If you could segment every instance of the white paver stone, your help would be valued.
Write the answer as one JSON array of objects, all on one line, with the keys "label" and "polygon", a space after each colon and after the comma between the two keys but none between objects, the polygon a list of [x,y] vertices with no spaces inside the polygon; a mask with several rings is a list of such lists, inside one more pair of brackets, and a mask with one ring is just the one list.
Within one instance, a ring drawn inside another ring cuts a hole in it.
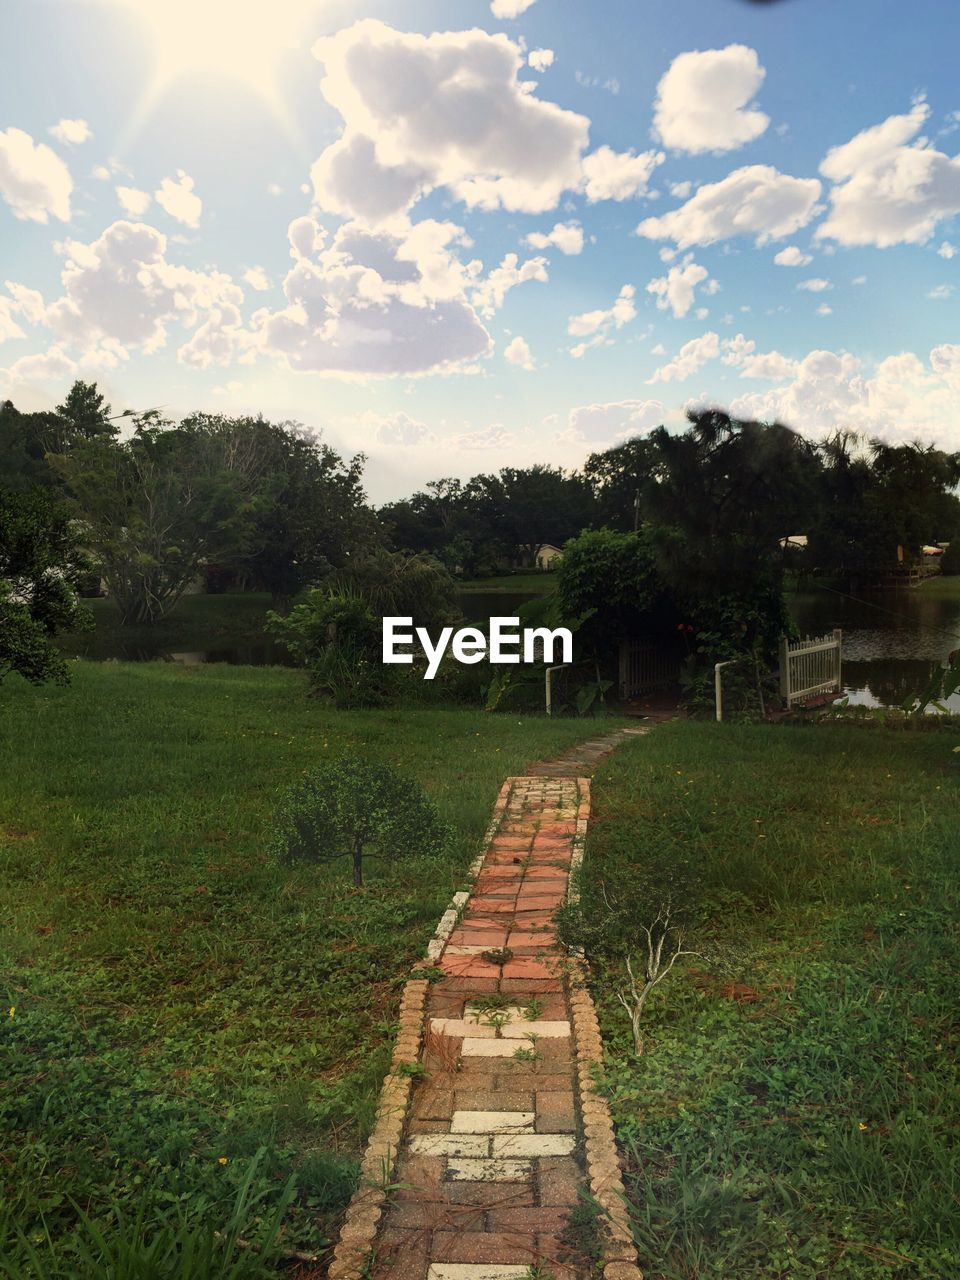
[{"label": "white paver stone", "polygon": [[567,1134],[536,1134],[524,1133],[512,1135],[496,1135],[492,1137],[492,1154],[494,1158],[501,1157],[505,1159],[564,1156],[572,1153],[575,1143],[574,1136]]},{"label": "white paver stone", "polygon": [[525,1132],[532,1132],[535,1121],[535,1112],[512,1112],[455,1110],[452,1116],[450,1130],[452,1134],[515,1134]]},{"label": "white paver stone", "polygon": [[490,1138],[482,1134],[460,1133],[462,1134],[423,1134],[414,1136],[410,1139],[409,1148],[413,1153],[430,1156],[486,1158],[490,1155]]},{"label": "white paver stone", "polygon": [[430,1264],[427,1274],[427,1280],[519,1280],[530,1275],[531,1269],[530,1262],[514,1264],[503,1264],[497,1263],[481,1264],[448,1263]]},{"label": "white paver stone", "polygon": [[479,1038],[481,1037],[470,1037],[464,1039],[462,1045],[462,1056],[512,1058],[517,1051],[518,1043],[513,1040]]},{"label": "white paver stone", "polygon": [[569,1037],[571,1033],[569,1021],[524,1021],[506,1024],[501,1028],[501,1034],[504,1038],[517,1039],[524,1039],[533,1035],[545,1038],[554,1038]]},{"label": "white paver stone", "polygon": [[439,1034],[455,1037],[486,1038],[494,1038],[496,1034],[496,1028],[489,1026],[478,1026],[475,1022],[465,1019],[431,1018],[430,1023],[431,1030]]}]

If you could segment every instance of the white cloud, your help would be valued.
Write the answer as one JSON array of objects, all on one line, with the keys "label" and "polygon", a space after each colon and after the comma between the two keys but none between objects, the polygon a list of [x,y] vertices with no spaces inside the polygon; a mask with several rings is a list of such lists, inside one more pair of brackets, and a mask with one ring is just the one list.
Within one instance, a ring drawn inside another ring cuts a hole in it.
[{"label": "white cloud", "polygon": [[510,253],[505,256],[499,266],[491,271],[487,277],[478,283],[471,295],[471,301],[485,317],[492,317],[502,306],[507,292],[522,283],[532,280],[544,283],[548,282],[547,260],[541,257],[531,258],[520,264],[518,254]]},{"label": "white cloud", "polygon": [[618,153],[605,144],[583,159],[584,190],[588,201],[592,203],[609,199],[621,201],[646,193],[650,177],[655,169],[665,161],[663,152],[649,151],[636,154],[632,151]]},{"label": "white cloud", "polygon": [[435,442],[434,433],[424,423],[412,418],[403,411],[399,411],[380,420],[376,430],[376,441],[383,445],[408,448]]},{"label": "white cloud", "polygon": [[692,153],[723,152],[738,148],[760,136],[769,126],[769,116],[748,106],[763,82],[765,71],[760,65],[756,51],[744,45],[734,44],[722,49],[687,52],[678,55],[659,82],[654,109],[654,133],[667,148]]},{"label": "white cloud", "polygon": [[149,353],[165,346],[168,322],[177,321],[191,329],[215,309],[242,302],[242,292],[226,273],[204,273],[173,264],[166,259],[167,238],[150,225],[117,220],[89,245],[73,240],[60,247],[66,259],[61,275],[65,294],[45,309],[43,320],[64,341],[85,350],[108,339],[120,347],[141,347]]},{"label": "white cloud", "polygon": [[796,246],[791,245],[778,252],[773,260],[776,265],[791,267],[798,267],[808,265],[812,260],[812,256],[804,253]]},{"label": "white cloud", "polygon": [[769,421],[778,420],[816,438],[843,426],[898,443],[920,438],[947,449],[960,449],[960,346],[945,344],[932,349],[928,364],[913,352],[903,352],[880,361],[869,376],[858,358],[849,353],[815,349],[797,363],[795,375],[787,385],[743,396],[729,404],[730,411],[739,416]]},{"label": "white cloud", "polygon": [[958,252],[958,248],[948,241],[943,241],[937,251],[939,256],[949,261],[956,256]]},{"label": "white cloud", "polygon": [[532,371],[536,368],[529,345],[523,337],[518,335],[513,338],[504,351],[504,358],[511,364],[528,371]]},{"label": "white cloud", "polygon": [[14,308],[9,299],[0,297],[0,343],[13,339],[25,337],[24,333],[14,318]]},{"label": "white cloud", "polygon": [[678,199],[687,199],[693,188],[693,183],[688,180],[680,182],[670,183],[669,188],[671,195]]},{"label": "white cloud", "polygon": [[554,246],[565,255],[577,255],[581,253],[584,245],[584,234],[581,225],[575,221],[567,223],[556,223],[550,233],[534,232],[527,235],[525,242],[533,248],[543,250]]},{"label": "white cloud", "polygon": [[537,0],[491,0],[491,11],[494,17],[502,19],[516,19],[531,7]]},{"label": "white cloud", "polygon": [[270,281],[265,271],[262,266],[255,266],[248,269],[244,274],[243,279],[250,287],[256,291],[267,291],[270,287]]},{"label": "white cloud", "polygon": [[693,304],[697,285],[708,279],[709,272],[705,268],[694,261],[692,254],[687,254],[680,265],[671,267],[666,276],[652,279],[646,286],[646,291],[655,295],[657,308],[663,310],[670,308],[675,318],[682,318],[687,314]]},{"label": "white cloud", "polygon": [[115,189],[118,200],[122,208],[129,214],[135,217],[142,217],[151,203],[151,198],[148,193],[133,187],[118,185]]},{"label": "white cloud", "polygon": [[681,248],[706,245],[739,235],[750,235],[759,246],[770,240],[790,235],[810,221],[816,211],[821,185],[817,179],[799,179],[781,173],[771,166],[755,165],[735,170],[719,182],[702,186],[684,205],[662,216],[645,219],[637,228],[638,235],[651,239],[671,239]]},{"label": "white cloud", "polygon": [[955,286],[951,284],[941,284],[931,289],[927,294],[927,297],[934,300],[945,300],[951,297],[955,290]]},{"label": "white cloud", "polygon": [[46,308],[41,292],[16,282],[6,280],[5,285],[13,300],[12,309],[31,325],[43,324],[46,314]]},{"label": "white cloud", "polygon": [[46,382],[63,384],[67,379],[74,377],[78,370],[77,363],[58,346],[54,345],[44,352],[21,357],[6,369],[0,369],[0,379],[10,387],[22,382]]},{"label": "white cloud", "polygon": [[315,199],[325,210],[380,221],[405,211],[421,193],[442,186],[470,207],[499,208],[535,213],[554,208],[565,190],[576,190],[582,182],[581,155],[587,144],[588,119],[537,97],[518,77],[526,59],[522,47],[505,36],[475,30],[422,35],[397,31],[380,21],[367,19],[317,42],[312,52],[326,66],[321,92],[344,119],[344,133],[312,166]]},{"label": "white cloud", "polygon": [[829,316],[833,314],[833,309],[828,303],[821,303],[816,309],[816,314],[823,317]]},{"label": "white cloud", "polygon": [[[465,238],[461,227],[428,219],[414,225],[398,220],[387,230],[373,231],[358,223],[341,225],[328,248],[316,223],[304,218],[294,220],[289,230],[295,260],[282,285],[288,306],[275,312],[265,309],[252,317],[262,350],[280,356],[291,370],[346,375],[413,374],[457,368],[489,353],[492,341],[466,297],[466,289],[473,288],[479,263],[461,264],[454,250]],[[493,301],[502,282],[502,277],[488,287]]]},{"label": "white cloud", "polygon": [[192,228],[197,228],[202,211],[202,201],[194,192],[194,180],[182,170],[178,170],[176,179],[164,178],[158,190],[154,193],[155,199],[168,215]]},{"label": "white cloud", "polygon": [[46,144],[35,143],[31,135],[12,127],[0,132],[0,194],[10,206],[17,218],[46,224],[50,214],[64,222],[70,219],[70,197],[73,185],[69,170],[61,158]]},{"label": "white cloud", "polygon": [[620,329],[636,317],[635,286],[627,284],[622,287],[611,308],[592,311],[569,317],[567,331],[571,337],[581,337],[589,340],[571,347],[571,354],[576,358],[582,357],[589,348],[610,342],[609,333]]},{"label": "white cloud", "polygon": [[819,169],[834,185],[830,192],[831,210],[816,232],[817,238],[831,238],[845,245],[871,245],[882,248],[902,243],[924,243],[934,234],[938,223],[960,212],[960,156],[951,158],[931,146],[925,138],[914,138],[929,118],[930,110],[926,103],[918,100],[908,114],[892,116],[880,124],[862,131],[848,142],[829,151]]},{"label": "white cloud", "polygon": [[595,403],[574,408],[569,413],[567,430],[558,437],[561,441],[574,443],[583,442],[595,445],[610,444],[645,433],[664,421],[664,406],[660,401],[629,399],[617,402]]},{"label": "white cloud", "polygon": [[826,291],[832,289],[833,285],[830,281],[822,278],[809,278],[798,283],[796,287],[799,290],[817,293]]},{"label": "white cloud", "polygon": [[528,65],[532,67],[535,71],[542,72],[553,65],[555,58],[554,50],[543,48],[531,50],[527,59]]},{"label": "white cloud", "polygon": [[683,345],[674,359],[656,370],[648,381],[649,385],[659,382],[683,381],[692,375],[706,362],[717,357],[720,353],[720,337],[712,330],[697,338],[693,339]]},{"label": "white cloud", "polygon": [[456,453],[462,450],[477,451],[495,451],[499,453],[515,444],[515,434],[499,423],[495,423],[483,428],[477,428],[443,440],[444,447]]},{"label": "white cloud", "polygon": [[87,141],[93,136],[88,124],[84,119],[75,119],[63,118],[55,125],[49,127],[48,132],[61,143],[71,145],[81,145]]},{"label": "white cloud", "polygon": [[796,363],[775,350],[765,353],[757,353],[755,341],[746,339],[742,333],[738,333],[734,338],[724,340],[721,345],[724,353],[721,358],[724,364],[738,368],[742,378],[778,381],[794,376],[798,367]]}]

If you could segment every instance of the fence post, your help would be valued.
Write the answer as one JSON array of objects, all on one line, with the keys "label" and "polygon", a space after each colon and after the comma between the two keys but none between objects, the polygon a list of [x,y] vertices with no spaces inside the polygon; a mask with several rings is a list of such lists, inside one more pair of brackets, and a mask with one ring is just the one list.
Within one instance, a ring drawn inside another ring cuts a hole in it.
[{"label": "fence post", "polygon": [[786,636],[782,636],[780,640],[779,652],[780,668],[780,692],[789,709],[790,700],[789,642]]},{"label": "fence post", "polygon": [[837,693],[842,692],[842,629],[834,628],[834,637],[837,645],[835,658],[836,668],[836,675]]}]

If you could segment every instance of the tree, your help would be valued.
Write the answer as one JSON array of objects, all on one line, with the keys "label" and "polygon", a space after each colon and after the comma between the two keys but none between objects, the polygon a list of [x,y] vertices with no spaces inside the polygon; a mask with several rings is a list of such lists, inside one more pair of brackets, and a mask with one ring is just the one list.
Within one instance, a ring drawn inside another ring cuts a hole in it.
[{"label": "tree", "polygon": [[596,503],[598,520],[616,530],[625,531],[638,529],[641,517],[641,497],[657,474],[658,452],[655,444],[649,437],[636,437],[614,448],[590,455],[584,467],[584,475],[593,488]]},{"label": "tree", "polygon": [[68,679],[67,666],[51,641],[58,630],[83,628],[91,623],[88,612],[80,605],[77,595],[77,579],[87,568],[67,508],[42,489],[19,495],[0,488],[0,680],[13,671],[35,685],[50,680],[65,684]]},{"label": "tree", "polygon": [[473,478],[465,488],[465,495],[486,528],[496,531],[497,539],[506,558],[513,559],[519,552],[526,566],[535,567],[540,549],[546,544],[561,545],[592,522],[595,512],[593,491],[582,475],[538,463],[530,468],[504,468],[496,475],[480,475]]},{"label": "tree", "polygon": [[133,418],[136,433],[126,442],[100,433],[52,459],[68,486],[82,524],[84,541],[95,557],[117,603],[123,626],[157,622],[174,606],[208,560],[220,560],[238,552],[250,535],[250,513],[255,496],[250,478],[239,465],[231,466],[215,433],[195,424],[172,429],[153,414]]},{"label": "tree", "polygon": [[326,862],[346,857],[351,859],[355,888],[362,889],[365,859],[378,858],[390,862],[414,856],[439,857],[449,842],[449,830],[419,784],[387,766],[348,753],[306,774],[284,794],[278,809],[273,851],[282,862]]}]

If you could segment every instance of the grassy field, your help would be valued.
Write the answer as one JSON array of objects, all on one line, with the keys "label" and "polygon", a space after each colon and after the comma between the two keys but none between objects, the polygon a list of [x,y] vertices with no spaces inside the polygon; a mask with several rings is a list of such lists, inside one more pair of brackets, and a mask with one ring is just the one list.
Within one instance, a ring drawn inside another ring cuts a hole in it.
[{"label": "grassy field", "polygon": [[[234,1249],[225,1226],[229,1206],[239,1204],[236,1230],[256,1242],[295,1174],[283,1247],[321,1253],[356,1179],[356,1157],[389,1056],[400,988],[475,850],[503,777],[596,731],[592,723],[432,709],[337,713],[308,698],[303,674],[274,668],[77,663],[71,687],[35,689],[11,678],[0,689],[0,859],[5,892],[0,907],[0,981],[5,999],[0,1029],[0,1275],[58,1280],[62,1276],[256,1276],[267,1268],[255,1249]],[[359,748],[420,778],[457,831],[447,860],[384,866],[358,894],[345,867],[322,871],[281,868],[266,853],[277,789],[344,747]],[[140,1257],[149,1239],[181,1258],[178,1270],[108,1267],[82,1258],[103,1226],[110,1244]],[[183,1237],[204,1256],[194,1270],[182,1263]]]},{"label": "grassy field", "polygon": [[481,579],[458,581],[458,590],[462,592],[527,592],[545,594],[554,590],[556,583],[555,575],[550,572],[532,572],[509,574]]},{"label": "grassy field", "polygon": [[[960,1082],[958,1076],[960,809],[956,734],[828,725],[815,728],[705,725],[673,722],[617,753],[596,780],[594,818],[583,875],[585,918],[569,922],[594,959],[608,1058],[605,1079],[628,1172],[628,1190],[642,1269],[648,1280],[881,1280],[946,1280],[960,1274]],[[623,986],[625,948],[640,956],[641,929],[669,897],[689,928],[686,946],[701,954],[682,961],[651,997],[644,1014],[644,1052],[636,1056],[625,1011],[614,996]]]}]

